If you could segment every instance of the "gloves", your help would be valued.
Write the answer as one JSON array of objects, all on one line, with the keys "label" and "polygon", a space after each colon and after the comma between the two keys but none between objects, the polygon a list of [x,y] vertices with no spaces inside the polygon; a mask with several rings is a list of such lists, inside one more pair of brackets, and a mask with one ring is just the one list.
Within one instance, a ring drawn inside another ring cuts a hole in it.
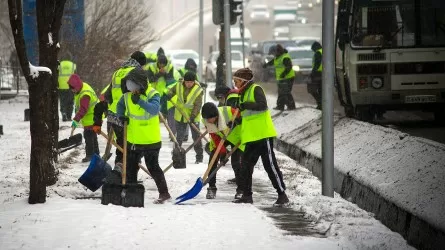
[{"label": "gloves", "polygon": [[97,125],[93,125],[93,130],[96,134],[100,134],[101,132],[101,126]]},{"label": "gloves", "polygon": [[122,117],[119,117],[119,119],[122,123],[123,125],[124,123],[125,122],[126,122],[128,126],[129,122],[129,118],[124,116],[120,116]]},{"label": "gloves", "polygon": [[131,97],[132,102],[135,104],[137,104],[140,99],[140,94],[132,94]]},{"label": "gloves", "polygon": [[77,128],[79,123],[77,121],[73,120],[72,123],[71,127],[73,128]]},{"label": "gloves", "polygon": [[202,88],[206,88],[209,86],[205,83],[201,83],[200,81],[200,85]]},{"label": "gloves", "polygon": [[239,117],[235,118],[233,121],[229,121],[227,124],[228,127],[233,128],[238,125],[240,125],[242,121],[241,117]]}]

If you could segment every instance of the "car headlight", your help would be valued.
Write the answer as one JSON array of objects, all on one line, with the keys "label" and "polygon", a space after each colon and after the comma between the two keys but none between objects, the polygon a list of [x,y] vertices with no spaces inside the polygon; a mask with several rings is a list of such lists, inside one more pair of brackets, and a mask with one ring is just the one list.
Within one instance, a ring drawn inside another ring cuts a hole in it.
[{"label": "car headlight", "polygon": [[302,4],[300,3],[298,3],[298,8],[301,8],[302,6]]},{"label": "car headlight", "polygon": [[375,89],[379,89],[383,87],[384,83],[383,85],[383,79],[380,77],[374,77],[371,82],[371,86]]},{"label": "car headlight", "polygon": [[302,24],[306,24],[307,22],[307,20],[306,19],[302,19],[301,22]]},{"label": "car headlight", "polygon": [[253,13],[251,13],[250,17],[253,18],[255,17],[255,14]]},{"label": "car headlight", "polygon": [[265,16],[267,18],[269,18],[269,13],[266,13]]},{"label": "car headlight", "polygon": [[321,3],[321,0],[316,0],[317,5],[318,4]]},{"label": "car headlight", "polygon": [[314,6],[312,5],[314,4],[310,3],[307,5],[311,8]]},{"label": "car headlight", "polygon": [[298,65],[295,65],[291,68],[295,71],[298,72],[300,69]]}]

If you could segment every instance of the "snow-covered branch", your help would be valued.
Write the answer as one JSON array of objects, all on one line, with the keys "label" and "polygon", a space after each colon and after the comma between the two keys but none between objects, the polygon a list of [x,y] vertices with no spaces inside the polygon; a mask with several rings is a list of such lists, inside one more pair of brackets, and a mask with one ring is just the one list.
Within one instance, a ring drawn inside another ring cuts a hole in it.
[{"label": "snow-covered branch", "polygon": [[32,65],[29,61],[30,76],[34,78],[38,78],[39,74],[39,72],[49,72],[47,73],[52,74],[52,70],[47,67],[37,66]]}]

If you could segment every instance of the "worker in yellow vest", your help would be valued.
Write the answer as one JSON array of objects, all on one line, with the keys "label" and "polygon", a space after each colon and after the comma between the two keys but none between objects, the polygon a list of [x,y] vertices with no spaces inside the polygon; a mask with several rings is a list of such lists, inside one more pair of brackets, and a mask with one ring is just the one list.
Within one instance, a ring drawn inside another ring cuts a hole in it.
[{"label": "worker in yellow vest", "polygon": [[289,200],[285,192],[286,187],[273,150],[273,139],[277,134],[271,116],[264,91],[260,85],[254,83],[252,70],[243,67],[234,73],[233,78],[235,85],[239,90],[240,98],[239,108],[241,111],[241,145],[245,146],[242,162],[241,173],[241,185],[243,189],[243,194],[241,198],[233,202],[238,203],[253,203],[252,194],[252,174],[259,157],[261,157],[264,168],[268,174],[269,178],[278,194],[278,198],[274,205],[279,206],[287,205]]},{"label": "worker in yellow vest", "polygon": [[317,107],[316,108],[321,110],[322,106],[322,73],[323,69],[322,62],[322,47],[320,43],[318,42],[314,42],[311,47],[312,51],[314,51],[312,66],[311,78],[311,82],[307,83],[307,89],[308,93],[312,95],[316,101],[317,105]]},{"label": "worker in yellow vest", "polygon": [[290,54],[289,56],[288,51],[279,44],[271,47],[269,51],[270,55],[276,56],[262,67],[265,67],[273,65],[275,68],[275,75],[278,86],[278,90],[277,105],[274,109],[282,111],[284,110],[285,106],[287,106],[288,110],[293,110],[296,108],[294,100],[292,94],[292,90],[295,78],[295,70],[294,72]]},{"label": "worker in yellow vest", "polygon": [[74,94],[75,102],[75,115],[72,122],[72,127],[76,128],[80,122],[84,129],[84,136],[86,147],[85,145],[86,156],[82,160],[82,162],[89,162],[94,154],[99,154],[99,150],[97,136],[93,129],[94,119],[93,121],[94,111],[94,107],[98,102],[98,98],[95,92],[91,86],[87,83],[82,81],[80,77],[76,74],[72,74],[68,81],[69,86],[71,90]]},{"label": "worker in yellow vest", "polygon": [[[136,51],[131,54],[129,59],[123,62],[117,70],[113,73],[111,81],[103,95],[104,100],[97,104],[94,110],[94,124],[93,129],[96,133],[100,133],[101,130],[103,114],[107,112],[107,132],[110,126],[112,126],[116,139],[117,145],[123,146],[123,131],[122,124],[118,121],[117,110],[117,103],[121,98],[126,87],[127,86],[122,85],[122,79],[131,71],[135,68],[142,68],[146,63],[146,58],[144,53],[140,51]],[[115,155],[116,153],[115,164],[122,163],[123,155],[121,151],[116,148]]]},{"label": "worker in yellow vest", "polygon": [[[224,145],[221,149],[217,157],[225,164],[224,160],[225,160],[227,153],[226,146],[230,146],[232,148],[239,144],[241,140],[240,131],[241,133],[241,118],[239,113],[237,113],[236,109],[228,106],[217,107],[213,102],[206,102],[202,108],[202,120],[211,138],[209,149],[209,163],[214,155],[219,144],[224,137],[225,140]],[[236,149],[231,156],[231,164],[235,174],[235,182],[237,186],[234,199],[240,199],[243,193],[242,191],[240,177],[239,173],[241,168],[242,153],[244,148],[242,145]],[[207,190],[206,199],[215,199],[217,189],[216,186],[216,173],[209,181],[209,186]],[[216,170],[218,159],[212,167],[210,174]],[[234,117],[236,113],[238,115]]]},{"label": "worker in yellow vest", "polygon": [[76,73],[76,64],[68,60],[63,60],[59,63],[58,70],[58,86],[59,90],[60,110],[62,117],[62,121],[71,121],[73,111],[74,99],[73,93],[69,90],[68,80],[72,74]]},{"label": "worker in yellow vest", "polygon": [[158,92],[148,84],[146,72],[140,68],[134,68],[122,80],[122,84],[126,84],[126,90],[117,105],[117,114],[121,120],[127,122],[127,179],[128,183],[137,183],[138,163],[144,158],[148,171],[155,182],[159,193],[159,198],[153,202],[157,204],[162,204],[167,200],[171,199],[168,189],[167,183],[163,172],[159,165],[159,154],[161,146],[161,134],[159,118],[160,104],[160,97]]},{"label": "worker in yellow vest", "polygon": [[[203,91],[196,79],[196,74],[190,71],[185,74],[182,82],[176,84],[176,88],[171,88],[166,95],[168,100],[177,95],[174,118],[176,122],[177,138],[178,143],[181,145],[184,140],[185,134],[185,130],[187,129],[187,125],[192,123],[199,128],[200,114],[203,96]],[[202,142],[200,141],[195,144],[194,148],[196,155],[196,163],[203,163],[203,153]],[[193,140],[195,141],[199,138],[199,133],[193,129],[191,131]],[[178,110],[178,109],[182,109],[182,113]],[[183,113],[187,116],[185,117],[181,114]]]}]

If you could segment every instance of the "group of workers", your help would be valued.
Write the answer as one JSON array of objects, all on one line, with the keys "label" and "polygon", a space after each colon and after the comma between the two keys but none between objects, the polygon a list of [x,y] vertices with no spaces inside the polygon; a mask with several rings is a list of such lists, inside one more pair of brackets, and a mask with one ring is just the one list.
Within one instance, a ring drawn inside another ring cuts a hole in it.
[{"label": "group of workers", "polygon": [[[286,187],[273,150],[273,138],[277,135],[272,121],[265,94],[261,86],[255,83],[252,71],[248,68],[242,68],[234,73],[233,78],[235,89],[221,88],[214,90],[220,101],[218,106],[210,102],[202,104],[204,90],[197,78],[196,72],[197,66],[193,59],[189,59],[184,68],[176,71],[161,47],[156,54],[137,51],[132,54],[128,60],[120,61],[118,67],[111,77],[111,83],[106,86],[98,97],[92,87],[75,74],[76,65],[68,61],[59,62],[59,80],[61,99],[61,109],[63,122],[70,120],[72,111],[67,106],[73,105],[68,102],[70,92],[74,94],[75,115],[72,119],[72,127],[76,128],[80,122],[84,129],[86,156],[81,162],[89,162],[94,154],[99,154],[97,135],[101,133],[103,117],[107,117],[107,129],[115,138],[120,147],[127,140],[127,179],[128,183],[137,182],[140,159],[144,158],[148,170],[155,182],[159,192],[159,197],[155,203],[162,203],[171,198],[163,171],[159,165],[159,152],[162,146],[161,139],[160,116],[165,116],[180,147],[186,138],[189,124],[192,128],[191,133],[195,143],[196,163],[203,163],[203,148],[199,127],[202,122],[210,136],[210,143],[206,145],[206,152],[210,154],[209,163],[214,158],[206,199],[216,198],[216,173],[212,174],[217,168],[217,162],[225,164],[230,156],[235,176],[232,182],[236,183],[235,203],[253,203],[252,194],[252,176],[254,167],[260,157],[271,182],[278,193],[277,205],[286,205],[289,201],[285,191]],[[279,95],[276,109],[283,110],[286,104],[290,110],[295,109],[295,103],[289,91],[295,75],[287,52],[281,45],[277,45],[275,57],[270,63],[276,67],[279,90]],[[115,165],[123,163],[123,153],[116,148]],[[124,138],[124,122],[127,126],[127,138]]]}]

